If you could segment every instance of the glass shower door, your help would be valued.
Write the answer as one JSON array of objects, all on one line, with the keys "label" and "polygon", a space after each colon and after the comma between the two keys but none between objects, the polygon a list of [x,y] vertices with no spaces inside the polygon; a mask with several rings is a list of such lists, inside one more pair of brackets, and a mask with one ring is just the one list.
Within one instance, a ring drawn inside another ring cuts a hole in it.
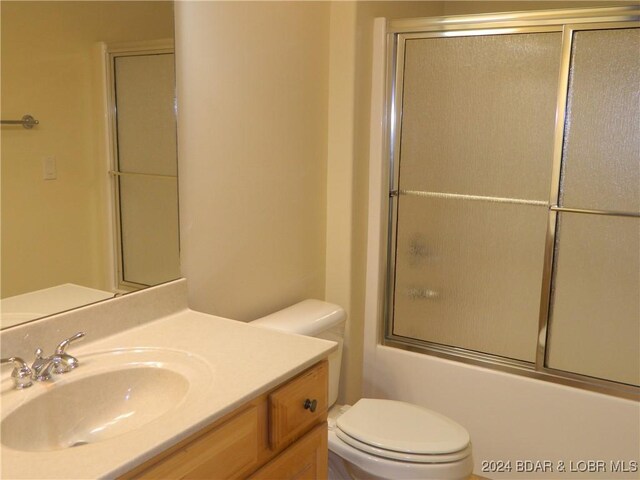
[{"label": "glass shower door", "polygon": [[525,362],[535,362],[549,192],[553,160],[554,126],[562,33],[534,33],[407,39],[405,45],[402,103],[402,123],[399,161],[392,335],[484,353]]},{"label": "glass shower door", "polygon": [[389,208],[384,345],[443,357],[506,372],[637,400],[640,389],[640,31],[637,7],[626,7],[425,19],[389,20],[388,144],[389,148]]},{"label": "glass shower door", "polygon": [[640,386],[640,206],[640,29],[634,28],[576,31],[573,35],[559,202],[555,260],[546,365],[551,368]]}]

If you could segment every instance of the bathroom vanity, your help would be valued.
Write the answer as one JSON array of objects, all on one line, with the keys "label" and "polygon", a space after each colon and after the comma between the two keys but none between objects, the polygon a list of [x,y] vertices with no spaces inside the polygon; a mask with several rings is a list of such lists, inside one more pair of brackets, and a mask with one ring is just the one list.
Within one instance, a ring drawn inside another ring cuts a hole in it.
[{"label": "bathroom vanity", "polygon": [[1,445],[1,478],[31,478],[203,478],[326,478],[327,355],[337,347],[334,342],[277,332],[190,310],[186,303],[186,281],[180,280],[0,332],[3,356],[20,356],[30,365],[37,346],[50,355],[58,342],[80,331],[87,333],[82,341],[75,342],[66,350],[80,360],[79,368],[19,391],[13,388],[10,366],[2,366]]},{"label": "bathroom vanity", "polygon": [[121,479],[212,479],[245,478],[269,480],[307,478],[322,479],[327,477],[327,394],[328,362],[323,360],[299,375],[271,391],[243,405],[199,432],[122,476]]}]

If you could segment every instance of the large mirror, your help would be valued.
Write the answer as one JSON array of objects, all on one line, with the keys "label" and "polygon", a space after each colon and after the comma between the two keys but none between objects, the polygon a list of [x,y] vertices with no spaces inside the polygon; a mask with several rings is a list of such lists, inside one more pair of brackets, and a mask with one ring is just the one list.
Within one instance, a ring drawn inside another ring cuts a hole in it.
[{"label": "large mirror", "polygon": [[[175,124],[175,90],[173,48],[173,1],[104,1],[5,1],[0,2],[1,38],[1,250],[0,309],[4,328],[179,277]],[[23,125],[18,122],[30,114],[34,120]]]}]

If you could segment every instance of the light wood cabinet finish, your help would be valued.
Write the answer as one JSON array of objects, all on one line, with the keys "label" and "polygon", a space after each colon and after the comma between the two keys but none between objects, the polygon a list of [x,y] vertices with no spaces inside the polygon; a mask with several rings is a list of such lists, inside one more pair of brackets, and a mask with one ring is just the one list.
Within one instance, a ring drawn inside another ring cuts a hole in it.
[{"label": "light wood cabinet finish", "polygon": [[316,427],[274,459],[251,476],[250,480],[292,479],[301,480],[323,480],[327,478],[327,426],[326,421]]},{"label": "light wood cabinet finish", "polygon": [[[214,480],[252,478],[273,480],[280,479],[318,479],[327,477],[327,430],[328,362],[323,360],[291,380],[249,402],[195,434],[122,476],[120,480],[140,479],[151,480]],[[317,401],[314,413],[304,406],[307,399]]]},{"label": "light wood cabinet finish", "polygon": [[328,407],[328,391],[326,387],[328,380],[328,363],[324,362],[315,368],[310,369],[270,394],[268,398],[270,421],[269,439],[271,448],[278,449],[290,443],[327,415]]}]

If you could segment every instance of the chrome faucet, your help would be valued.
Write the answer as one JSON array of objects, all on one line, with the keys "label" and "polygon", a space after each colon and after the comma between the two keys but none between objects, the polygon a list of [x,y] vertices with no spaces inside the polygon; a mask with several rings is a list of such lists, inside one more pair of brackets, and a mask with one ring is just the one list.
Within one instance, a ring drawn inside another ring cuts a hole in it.
[{"label": "chrome faucet", "polygon": [[31,368],[32,372],[32,379],[36,381],[45,381],[50,379],[53,371],[56,368],[61,364],[61,357],[55,354],[47,358],[42,358],[42,351],[39,347],[36,351],[36,358]]},{"label": "chrome faucet", "polygon": [[4,358],[0,359],[0,364],[9,363],[13,363],[15,367],[11,375],[14,381],[15,389],[22,389],[32,386],[32,381],[31,379],[32,375],[32,371],[27,364],[22,358],[18,357],[12,357],[8,358]]},{"label": "chrome faucet", "polygon": [[70,343],[81,338],[85,336],[85,332],[78,332],[69,338],[64,340],[57,346],[54,354],[60,358],[60,364],[55,368],[55,373],[59,374],[66,373],[77,367],[79,363],[78,359],[64,352]]},{"label": "chrome faucet", "polygon": [[48,357],[43,357],[43,349],[37,348],[35,352],[36,357],[30,369],[25,361],[18,357],[5,358],[1,359],[1,363],[14,363],[15,367],[11,375],[14,380],[15,388],[20,389],[26,388],[32,386],[32,380],[39,381],[45,381],[50,379],[53,373],[60,374],[66,373],[77,367],[79,363],[78,359],[66,353],[65,350],[70,343],[85,336],[85,332],[78,332],[71,337],[62,341],[56,348],[55,353]]}]

